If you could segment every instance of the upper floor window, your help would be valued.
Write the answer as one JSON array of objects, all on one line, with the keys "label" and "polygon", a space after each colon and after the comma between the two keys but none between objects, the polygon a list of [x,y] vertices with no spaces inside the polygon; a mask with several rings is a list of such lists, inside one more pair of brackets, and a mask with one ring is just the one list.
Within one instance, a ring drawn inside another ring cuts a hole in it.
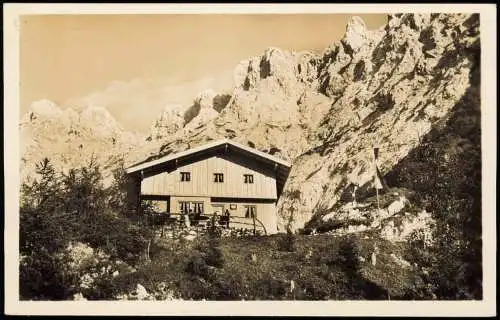
[{"label": "upper floor window", "polygon": [[190,172],[180,172],[180,177],[182,182],[186,182],[191,180]]},{"label": "upper floor window", "polygon": [[244,174],[244,183],[248,183],[253,184],[254,182],[254,178],[253,174]]},{"label": "upper floor window", "polygon": [[220,183],[224,182],[224,178],[223,173],[214,173],[214,182],[219,183]]}]

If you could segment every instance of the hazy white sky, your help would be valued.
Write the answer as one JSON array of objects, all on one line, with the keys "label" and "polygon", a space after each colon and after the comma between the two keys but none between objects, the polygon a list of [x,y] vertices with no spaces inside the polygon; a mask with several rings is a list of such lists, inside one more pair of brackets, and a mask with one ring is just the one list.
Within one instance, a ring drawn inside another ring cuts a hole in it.
[{"label": "hazy white sky", "polygon": [[51,100],[59,105],[78,104],[84,101],[107,107],[114,117],[128,129],[145,130],[165,105],[172,103],[188,104],[199,91],[208,88],[219,89],[230,84],[232,71],[239,61],[260,54],[269,46],[290,50],[316,50],[321,51],[344,35],[347,20],[353,15],[360,15],[370,29],[378,28],[386,23],[387,15],[343,14],[231,15],[227,14],[193,15],[159,15],[41,15],[23,16],[21,20],[20,56],[21,94],[21,113],[26,112],[31,102],[43,98]]}]

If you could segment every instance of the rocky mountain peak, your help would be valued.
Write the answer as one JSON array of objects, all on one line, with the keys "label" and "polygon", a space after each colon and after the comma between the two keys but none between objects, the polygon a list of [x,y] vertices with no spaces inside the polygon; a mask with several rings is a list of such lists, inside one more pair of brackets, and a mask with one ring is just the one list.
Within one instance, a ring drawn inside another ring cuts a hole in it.
[{"label": "rocky mountain peak", "polygon": [[[137,148],[144,139],[142,135],[125,131],[105,108],[90,105],[83,108],[79,111],[69,108],[62,109],[53,102],[46,100],[34,101],[29,111],[22,118],[20,125],[21,167],[21,181],[34,177],[35,165],[45,157],[51,160],[55,167],[64,171],[69,168],[87,164],[91,157],[95,156],[102,167],[112,167],[119,157],[129,150]],[[109,175],[110,171],[105,172]]]},{"label": "rocky mountain peak", "polygon": [[346,28],[345,38],[349,38],[357,36],[362,36],[366,33],[367,29],[365,22],[358,16],[354,16],[349,19]]},{"label": "rocky mountain peak", "polygon": [[123,130],[112,115],[110,114],[108,110],[102,107],[94,106],[91,105],[83,109],[80,114],[80,122],[95,130],[93,132],[97,132],[103,135],[115,134]]},{"label": "rocky mountain peak", "polygon": [[213,108],[214,99],[216,95],[217,95],[215,91],[211,89],[207,89],[207,90],[200,92],[196,98],[194,100],[194,104],[199,106],[201,109],[212,108]]},{"label": "rocky mountain peak", "polygon": [[[448,119],[463,98],[469,99],[470,108],[476,108],[479,103],[475,98],[467,98],[478,89],[479,41],[479,17],[472,14],[392,14],[385,27],[369,31],[361,18],[355,16],[347,23],[345,36],[319,55],[311,52],[295,52],[272,47],[268,48],[260,55],[243,60],[234,69],[235,88],[227,93],[217,93],[210,89],[195,96],[190,106],[167,106],[152,126],[148,145],[124,149],[117,134],[100,136],[99,145],[107,150],[96,151],[108,155],[117,149],[106,144],[122,146],[120,152],[130,149],[128,158],[138,157],[137,161],[149,156],[156,157],[193,147],[215,139],[228,138],[280,157],[291,162],[293,166],[278,205],[283,229],[288,224],[293,229],[301,228],[311,217],[326,213],[334,215],[343,193],[354,185],[370,188],[373,183],[373,146],[380,147],[380,170],[386,172],[402,161],[411,151],[419,146],[422,137]],[[68,149],[58,151],[66,157],[80,154],[78,150],[69,148],[81,142],[84,150],[94,138],[82,128],[96,122],[93,127],[116,128],[108,132],[120,132],[107,113],[101,110],[91,109],[79,116],[89,121],[71,121],[73,128],[86,137],[77,139],[68,133],[71,127],[65,124],[56,130],[63,133],[40,134],[46,127],[32,136],[39,141],[37,147],[30,149],[31,155],[45,154],[43,147],[47,145],[67,145]],[[57,108],[47,101],[34,108],[41,114],[60,114]],[[39,137],[45,137],[47,141],[41,142]]]},{"label": "rocky mountain peak", "polygon": [[165,142],[162,151],[170,152],[199,144],[218,137],[230,138],[263,151],[275,154],[294,164],[278,206],[283,215],[283,224],[293,220],[292,228],[300,227],[321,210],[334,207],[343,191],[351,185],[370,185],[372,177],[372,147],[379,146],[381,151],[380,160],[382,171],[391,168],[419,144],[419,139],[449,114],[454,106],[470,85],[469,78],[474,66],[474,57],[456,53],[459,48],[470,48],[463,52],[475,52],[473,48],[478,34],[475,30],[474,16],[402,14],[392,16],[384,28],[369,31],[361,18],[353,17],[348,23],[345,36],[320,55],[307,52],[294,52],[271,47],[258,56],[243,60],[234,70],[236,86],[226,106],[219,114],[213,113],[209,122],[192,122],[191,129]]},{"label": "rocky mountain peak", "polygon": [[27,122],[32,122],[40,118],[43,119],[48,119],[57,117],[61,116],[62,112],[61,108],[60,108],[53,102],[47,99],[42,99],[33,102],[30,106],[29,110],[22,119],[22,123]]},{"label": "rocky mountain peak", "polygon": [[150,132],[147,140],[159,140],[174,133],[183,127],[185,122],[184,115],[186,109],[184,106],[177,104],[165,106],[159,116],[150,127]]},{"label": "rocky mountain peak", "polygon": [[191,105],[187,107],[180,105],[166,105],[158,119],[152,124],[148,138],[149,141],[160,141],[166,137],[179,137],[209,123],[214,119],[218,117],[220,112],[225,108],[231,99],[231,95],[223,92],[217,92],[212,89],[207,89],[196,95]]}]

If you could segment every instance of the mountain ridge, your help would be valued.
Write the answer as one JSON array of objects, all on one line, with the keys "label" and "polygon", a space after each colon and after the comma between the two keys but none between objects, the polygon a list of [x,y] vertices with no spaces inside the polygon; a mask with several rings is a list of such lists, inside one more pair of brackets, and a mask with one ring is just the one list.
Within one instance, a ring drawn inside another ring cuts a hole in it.
[{"label": "mountain ridge", "polygon": [[[459,14],[394,14],[389,16],[387,25],[375,30],[368,30],[360,18],[354,17],[347,23],[345,36],[324,50],[321,54],[304,51],[296,52],[270,47],[263,54],[240,61],[234,71],[235,86],[232,92],[224,93],[208,90],[195,97],[192,106],[166,109],[151,126],[150,132],[134,140],[113,124],[104,113],[87,116],[110,130],[97,133],[103,139],[117,138],[119,147],[109,149],[110,143],[103,144],[105,163],[111,167],[109,159],[116,157],[115,150],[130,164],[146,159],[154,159],[169,153],[181,151],[217,139],[228,138],[280,157],[292,163],[292,170],[278,205],[281,232],[288,227],[295,230],[301,228],[314,216],[337,205],[344,191],[353,185],[373,187],[372,147],[380,147],[380,168],[384,173],[395,166],[420,144],[420,139],[432,129],[450,118],[453,108],[472,86],[479,86],[469,80],[478,67],[474,60],[479,51],[479,19],[477,15]],[[42,145],[55,142],[49,139],[30,148],[42,156]],[[75,148],[58,152],[57,156],[65,155],[70,158]],[[60,114],[52,105],[45,108],[56,115]],[[72,145],[75,140],[71,140],[64,145]],[[43,127],[35,129],[43,133]],[[84,139],[90,139],[94,131]],[[85,120],[81,126],[88,127]]]}]

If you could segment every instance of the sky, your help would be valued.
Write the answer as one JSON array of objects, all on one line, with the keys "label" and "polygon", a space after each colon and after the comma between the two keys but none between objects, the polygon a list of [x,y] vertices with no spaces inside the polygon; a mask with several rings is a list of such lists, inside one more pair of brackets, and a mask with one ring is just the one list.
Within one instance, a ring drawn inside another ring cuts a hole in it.
[{"label": "sky", "polygon": [[221,90],[232,85],[232,71],[240,61],[261,54],[267,47],[277,47],[287,50],[308,50],[320,52],[343,36],[348,19],[354,15],[360,16],[371,30],[386,24],[387,16],[382,14],[238,14],[203,14],[107,15],[29,15],[21,17],[20,42],[21,114],[26,113],[33,100],[49,99],[62,107],[70,106],[76,108],[89,104],[106,107],[110,112],[127,130],[145,131],[162,109],[171,104],[189,104],[198,92],[207,89]]}]

